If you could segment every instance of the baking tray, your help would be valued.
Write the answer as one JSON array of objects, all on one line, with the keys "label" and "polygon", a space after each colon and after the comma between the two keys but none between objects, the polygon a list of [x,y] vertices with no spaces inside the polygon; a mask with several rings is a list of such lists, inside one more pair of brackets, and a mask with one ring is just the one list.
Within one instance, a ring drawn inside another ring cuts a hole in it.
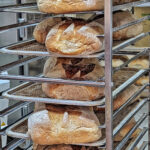
[{"label": "baking tray", "polygon": [[[47,51],[45,46],[41,44],[40,44],[33,39],[30,40],[21,42],[19,42],[19,43],[4,47],[0,49],[0,52],[3,53],[13,54],[20,55],[26,55],[43,56],[47,56],[60,57],[64,57],[81,58],[99,58],[99,59],[104,57],[104,50],[102,50],[99,52],[90,55],[84,56],[86,55],[63,55],[50,52],[50,53]],[[123,49],[128,46],[141,39],[146,36],[150,35],[150,32],[145,32],[147,33],[142,33],[138,35],[135,37],[129,39],[125,41],[120,43],[120,40],[119,43],[121,44],[117,44],[116,46],[114,46],[112,50],[113,54],[118,52],[122,49]]]},{"label": "baking tray", "polygon": [[[47,103],[56,104],[69,105],[86,106],[93,106],[104,105],[105,101],[105,99],[103,98],[98,100],[92,101],[85,101],[67,100],[53,99],[49,98],[42,92],[41,83],[37,83],[28,82],[24,83],[3,93],[3,96],[9,99],[16,100],[27,101],[38,102]],[[116,81],[115,84],[115,88],[117,88],[121,85],[131,77],[137,73],[137,69],[128,69],[128,68],[116,72],[113,77],[114,81]]]},{"label": "baking tray", "polygon": [[[8,129],[7,128],[6,134],[9,136],[17,138],[27,139],[27,140],[31,139],[30,135],[27,132],[28,128],[27,130],[27,120],[29,116],[28,116],[24,118],[23,119],[12,126]],[[122,111],[114,121],[114,127],[118,126],[120,120],[119,119],[125,118],[128,113],[129,115],[131,111],[133,111],[140,102],[141,101],[137,101],[133,103],[127,107],[122,110]],[[100,140],[96,142],[90,143],[78,144],[74,144],[76,145],[93,146],[104,146],[105,142],[106,144],[105,135],[105,129],[101,129],[102,133],[102,136]],[[101,123],[104,123],[105,121],[105,113],[96,113],[97,116]]]},{"label": "baking tray", "polygon": [[0,48],[0,52],[5,53],[19,55],[28,55],[41,56],[45,56],[62,57],[66,57],[79,58],[77,57],[82,58],[80,57],[85,58],[96,58],[102,56],[100,55],[104,55],[103,51],[102,51],[98,53],[93,54],[85,56],[83,55],[62,55],[50,52],[48,52],[45,46],[45,45],[40,44],[33,39],[31,40],[20,42],[16,44],[5,47],[1,49]]}]

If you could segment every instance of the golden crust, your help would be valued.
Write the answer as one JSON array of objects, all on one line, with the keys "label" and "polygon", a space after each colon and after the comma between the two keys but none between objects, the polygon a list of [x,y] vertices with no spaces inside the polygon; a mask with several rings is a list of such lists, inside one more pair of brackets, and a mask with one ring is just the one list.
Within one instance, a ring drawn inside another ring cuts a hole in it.
[{"label": "golden crust", "polygon": [[134,60],[130,63],[128,65],[129,68],[134,68],[141,69],[145,69],[149,68],[149,63],[148,59],[144,59],[141,58]]},{"label": "golden crust", "polygon": [[[85,1],[81,0],[66,0],[68,1],[62,0],[57,1],[49,0],[37,0],[37,4],[39,9],[41,12],[50,13],[66,13],[82,11],[100,10],[104,9],[104,0],[89,0]],[[114,0],[113,4],[115,5],[127,3],[135,1],[138,1],[136,0]]]},{"label": "golden crust", "polygon": [[44,44],[46,39],[46,37],[50,29],[55,25],[61,21],[61,18],[48,18],[44,20],[38,24],[35,28],[33,32],[33,35],[36,41],[42,44]]},{"label": "golden crust", "polygon": [[103,38],[99,39],[96,35],[101,34],[103,34],[103,26],[97,23],[91,22],[93,23],[87,24],[86,22],[82,21],[78,21],[66,20],[68,21],[64,21],[59,24],[58,24],[51,29],[47,36],[45,44],[48,51],[62,54],[67,55],[74,55],[85,54],[85,55],[94,53],[95,52],[102,50],[103,46]]},{"label": "golden crust", "polygon": [[35,113],[30,116],[28,120],[28,131],[31,136],[32,139],[35,144],[45,145],[62,144],[74,144],[79,143],[92,142],[98,140],[101,136],[101,132],[98,126],[100,125],[100,124],[96,116],[91,108],[85,107],[78,107],[73,109],[72,111],[78,112],[78,114],[71,113],[71,110],[70,111],[65,110],[67,111],[61,113],[57,112],[59,108],[56,108],[57,111],[51,110],[45,110],[38,112]]},{"label": "golden crust", "polygon": [[139,86],[145,85],[145,84],[149,83],[149,76],[142,76],[141,78],[137,80],[135,84]]}]

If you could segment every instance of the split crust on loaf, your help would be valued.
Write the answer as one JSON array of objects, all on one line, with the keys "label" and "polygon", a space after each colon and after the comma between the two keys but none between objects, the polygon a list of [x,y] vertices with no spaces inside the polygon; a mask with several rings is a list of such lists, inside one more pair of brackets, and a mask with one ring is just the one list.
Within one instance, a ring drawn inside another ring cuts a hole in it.
[{"label": "split crust on loaf", "polygon": [[103,26],[95,22],[88,24],[84,21],[74,20],[66,20],[64,21],[63,21],[58,24],[51,29],[47,36],[45,44],[46,44],[46,47],[49,52],[53,52],[65,55],[86,55],[94,53],[102,50],[103,48],[103,38],[99,38],[96,36],[104,33]]}]

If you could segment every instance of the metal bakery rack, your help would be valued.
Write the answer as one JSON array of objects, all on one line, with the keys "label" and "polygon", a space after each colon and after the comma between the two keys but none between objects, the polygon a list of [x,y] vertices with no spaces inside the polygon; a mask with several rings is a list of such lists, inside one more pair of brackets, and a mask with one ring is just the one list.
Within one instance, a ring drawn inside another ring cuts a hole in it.
[{"label": "metal bakery rack", "polygon": [[[139,111],[146,103],[150,107],[149,101],[149,97],[143,98],[117,125],[113,129],[113,121],[121,111],[121,110],[126,108],[130,102],[131,102],[143,92],[147,88],[149,88],[150,83],[143,86],[133,95],[128,99],[126,103],[122,105],[119,109],[113,112],[113,99],[121,92],[127,88],[137,80],[144,75],[149,73],[149,69],[144,69],[133,71],[129,71],[130,76],[114,90],[113,86],[114,86],[112,75],[118,71],[122,70],[127,71],[122,68],[127,66],[130,62],[141,56],[145,54],[150,55],[150,48],[131,48],[127,47],[132,44],[146,36],[150,35],[150,32],[140,34],[135,37],[122,42],[116,46],[112,46],[113,41],[112,37],[112,33],[119,30],[146,20],[150,19],[150,15],[116,28],[112,28],[112,12],[124,9],[133,7],[137,5],[145,3],[147,1],[140,1],[114,6],[112,6],[112,0],[105,0],[105,7],[104,11],[77,12],[72,14],[82,14],[91,13],[95,16],[100,14],[104,14],[105,20],[104,35],[98,35],[105,38],[105,50],[99,53],[94,54],[86,56],[73,56],[74,57],[85,58],[91,58],[93,57],[101,59],[105,59],[105,76],[99,82],[87,81],[80,81],[50,78],[46,78],[41,75],[37,76],[11,75],[12,74],[5,75],[1,74],[1,72],[10,70],[38,60],[47,57],[45,56],[65,57],[73,57],[69,56],[65,56],[51,53],[51,54],[47,52],[45,47],[39,44],[33,39],[12,44],[1,48],[0,51],[1,53],[18,55],[27,56],[17,61],[15,61],[6,65],[0,66],[0,79],[26,81],[26,82],[18,86],[3,93],[3,96],[11,100],[17,100],[21,101],[15,105],[11,106],[4,110],[0,112],[0,116],[1,118],[23,108],[28,108],[29,105],[34,102],[39,102],[55,104],[66,105],[91,106],[96,106],[101,108],[105,108],[105,122],[99,127],[105,130],[105,137],[96,142],[79,144],[77,145],[95,146],[99,148],[99,149],[103,148],[109,150],[115,149],[116,150],[121,150],[128,141],[133,133],[149,115],[146,111],[140,118],[135,125],[115,148],[113,148],[113,138]],[[93,101],[87,101],[59,100],[45,97],[44,95],[37,95],[32,93],[32,89],[36,86],[39,92],[41,88],[40,84],[43,82],[55,83],[64,84],[68,84],[104,87],[105,89],[105,97],[101,99]],[[29,3],[27,4],[21,4],[5,6],[0,6],[0,12],[23,13],[30,15],[31,14],[41,15],[44,17],[41,19],[36,19],[27,21],[23,23],[14,24],[0,27],[0,33],[7,32],[14,29],[26,28],[34,26],[38,24],[43,18],[50,17],[64,17],[71,14],[63,14],[59,15],[51,14],[45,14],[40,12],[37,7],[36,3]],[[0,135],[7,135],[15,138],[14,140],[3,148],[0,143],[0,149],[10,150],[14,149],[27,140],[30,140],[30,136],[24,131],[22,133],[15,129],[20,123],[22,126],[32,112],[32,110],[18,120],[17,120],[12,124],[0,130]],[[134,57],[130,59],[121,66],[116,68],[112,68],[112,55],[134,55]],[[150,128],[143,128],[137,137],[134,141],[128,148],[130,150],[134,149],[139,142],[149,129]],[[139,149],[144,150],[148,144],[149,140],[148,138],[146,142],[145,140]],[[25,90],[29,87],[31,90]]]}]

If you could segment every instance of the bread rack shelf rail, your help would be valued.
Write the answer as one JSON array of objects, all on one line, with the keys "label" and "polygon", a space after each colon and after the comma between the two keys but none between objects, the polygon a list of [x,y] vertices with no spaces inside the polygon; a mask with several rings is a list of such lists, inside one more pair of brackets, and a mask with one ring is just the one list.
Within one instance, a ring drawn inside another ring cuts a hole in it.
[{"label": "bread rack shelf rail", "polygon": [[[112,136],[115,136],[121,129],[136,113],[149,99],[146,99],[141,102],[136,109],[137,110],[132,111],[132,113],[122,120],[122,124],[120,124],[116,127],[112,133],[112,118],[113,120],[112,113],[112,98],[127,87],[128,86],[124,84],[120,87],[119,91],[118,88],[113,94],[111,90],[112,86],[112,81],[111,77],[112,73],[112,69],[111,65],[112,55],[113,54],[117,52],[121,49],[150,34],[148,33],[143,33],[116,46],[113,49],[112,48],[112,11],[116,11],[124,8],[131,7],[132,7],[143,3],[147,1],[140,1],[121,5],[115,6],[112,8],[111,0],[107,0],[107,4],[105,0],[105,15],[106,13],[105,22],[105,55],[105,59],[107,59],[105,73],[105,82],[102,82],[102,86],[105,86],[106,98],[106,110],[110,111],[106,111],[105,115],[106,117],[106,130],[107,128],[106,137],[106,149],[111,150],[113,149],[112,142]],[[22,6],[20,10],[19,7],[14,8],[8,7],[10,8],[1,8],[0,11],[3,12],[8,12],[21,13],[19,12],[26,13],[32,13],[43,14],[37,10],[35,6],[30,6],[32,7],[25,7],[25,9],[24,10]],[[6,76],[0,75],[0,78],[5,79],[11,79],[29,81],[37,81],[30,77],[24,77],[9,75]],[[137,79],[149,70],[142,70],[138,72],[138,77],[137,75],[135,80],[135,78],[128,81],[128,85],[129,83],[131,84]],[[87,13],[103,14],[104,14],[104,11],[91,11],[93,12],[89,12]],[[98,55],[99,59],[104,57],[104,53],[100,54],[102,55]],[[84,83],[79,83],[77,84],[83,85],[91,85],[91,83],[86,84]],[[144,119],[143,117],[138,123],[142,122]],[[127,27],[126,25],[122,27],[119,29]],[[88,12],[77,12],[80,13],[86,13]],[[52,14],[52,16],[58,16],[53,14]],[[45,80],[46,83],[49,80]],[[96,87],[98,85],[94,83]],[[147,116],[148,115],[143,116],[146,118]],[[141,18],[140,22],[143,21]],[[56,82],[61,83],[57,80]],[[63,84],[65,82],[63,81],[62,81]],[[73,84],[76,84],[74,81]],[[138,20],[137,22],[134,23],[138,23]],[[131,24],[128,25],[132,25],[132,22]],[[107,14],[106,12],[107,9]],[[112,52],[111,49],[113,50]]]}]

